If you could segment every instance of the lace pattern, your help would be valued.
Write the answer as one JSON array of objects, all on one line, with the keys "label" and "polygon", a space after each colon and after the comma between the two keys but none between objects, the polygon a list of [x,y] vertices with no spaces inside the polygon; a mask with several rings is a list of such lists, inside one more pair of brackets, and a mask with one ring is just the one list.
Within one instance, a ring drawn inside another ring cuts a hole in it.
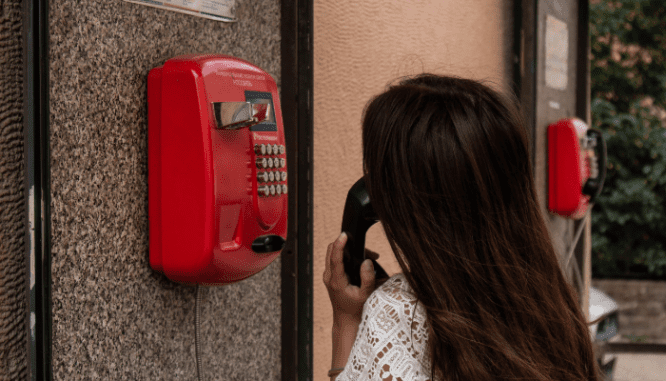
[{"label": "lace pattern", "polygon": [[426,381],[430,379],[430,366],[426,351],[427,329],[426,315],[422,305],[418,304],[403,274],[396,274],[373,292],[364,305],[362,320],[345,369],[337,376],[336,381],[374,380],[379,381]]}]

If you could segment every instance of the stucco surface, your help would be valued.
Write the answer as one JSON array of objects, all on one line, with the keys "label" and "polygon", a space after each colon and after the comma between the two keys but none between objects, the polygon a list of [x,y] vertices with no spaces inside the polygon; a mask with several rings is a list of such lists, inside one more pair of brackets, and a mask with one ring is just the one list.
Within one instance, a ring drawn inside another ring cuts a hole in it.
[{"label": "stucco surface", "polygon": [[0,3],[0,90],[0,290],[0,380],[18,380],[27,378],[28,343],[27,318],[27,273],[25,245],[25,234],[24,169],[23,98],[22,1],[11,0]]},{"label": "stucco surface", "polygon": [[[51,0],[50,5],[50,59],[53,279],[53,371],[55,380],[195,380],[194,333],[195,288],[173,283],[150,269],[148,261],[147,123],[146,82],[149,70],[178,55],[210,52],[234,55],[259,65],[280,82],[280,9],[278,0],[261,1],[261,8],[252,1],[237,1],[238,23],[228,24],[120,1]],[[280,277],[280,258],[256,276],[236,284],[203,289],[202,327],[204,380],[276,380],[280,378],[281,333]]]},{"label": "stucco surface", "polygon": [[[330,366],[332,311],[322,278],[326,248],[340,233],[343,208],[348,189],[362,174],[362,156],[360,118],[364,106],[371,96],[382,91],[389,82],[397,77],[425,72],[455,75],[488,81],[493,87],[503,90],[510,87],[511,75],[513,22],[511,18],[512,1],[482,0],[473,2],[430,0],[414,2],[396,1],[329,1],[315,0],[314,5],[314,227],[314,379],[323,381]],[[368,232],[367,247],[381,254],[379,262],[391,274],[400,271],[380,225],[375,225]]]}]

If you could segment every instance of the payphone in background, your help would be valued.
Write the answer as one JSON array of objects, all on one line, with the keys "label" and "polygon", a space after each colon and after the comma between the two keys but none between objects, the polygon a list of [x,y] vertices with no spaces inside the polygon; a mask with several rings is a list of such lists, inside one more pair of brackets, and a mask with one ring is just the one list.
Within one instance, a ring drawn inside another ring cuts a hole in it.
[{"label": "payphone in background", "polygon": [[572,219],[581,219],[586,213],[590,204],[602,189],[606,171],[606,148],[602,133],[598,130],[589,128],[582,120],[575,118],[563,119],[548,126],[548,207],[551,212]]},{"label": "payphone in background", "polygon": [[284,247],[287,231],[288,206],[287,169],[284,130],[276,83],[268,73],[246,61],[226,55],[187,55],[169,59],[163,66],[152,69],[148,76],[149,226],[149,258],[151,267],[174,281],[187,284],[220,285],[236,282],[258,273],[272,262]]}]

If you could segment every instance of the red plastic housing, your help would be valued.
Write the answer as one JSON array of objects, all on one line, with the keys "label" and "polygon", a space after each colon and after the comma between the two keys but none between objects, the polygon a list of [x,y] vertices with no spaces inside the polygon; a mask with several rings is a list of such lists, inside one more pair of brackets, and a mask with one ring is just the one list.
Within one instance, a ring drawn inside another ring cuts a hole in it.
[{"label": "red plastic housing", "polygon": [[581,119],[564,119],[548,126],[548,163],[549,167],[548,186],[548,202],[549,210],[553,213],[574,219],[578,219],[584,216],[588,206],[590,197],[582,193],[583,186],[590,175],[590,164],[588,158],[589,153],[582,144],[585,140],[588,127]]},{"label": "red plastic housing", "polygon": [[[148,154],[149,208],[149,258],[151,267],[176,282],[192,284],[222,285],[239,281],[257,273],[270,264],[281,252],[257,253],[252,250],[252,243],[258,236],[279,235],[286,241],[288,200],[287,194],[265,197],[258,195],[258,188],[255,144],[285,145],[284,132],[279,98],[276,83],[268,73],[246,61],[225,55],[189,55],[170,59],[162,66],[151,70],[148,77]],[[277,132],[249,127],[233,130],[218,129],[212,102],[246,102],[246,91],[270,93]],[[286,161],[286,153],[276,155]]]}]

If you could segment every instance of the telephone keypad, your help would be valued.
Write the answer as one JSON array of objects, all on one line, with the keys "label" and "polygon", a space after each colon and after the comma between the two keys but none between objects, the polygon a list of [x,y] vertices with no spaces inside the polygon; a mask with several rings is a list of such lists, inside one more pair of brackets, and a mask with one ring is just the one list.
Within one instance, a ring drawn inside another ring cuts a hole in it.
[{"label": "telephone keypad", "polygon": [[268,182],[269,178],[269,177],[267,172],[261,172],[257,174],[258,181],[261,182]]},{"label": "telephone keypad", "polygon": [[263,197],[287,194],[287,184],[269,184],[275,182],[284,182],[288,179],[286,169],[281,169],[286,167],[286,159],[276,156],[284,154],[286,150],[284,145],[272,144],[254,144],[254,153],[258,156],[271,156],[269,157],[257,157],[255,161],[257,168],[262,171],[257,171],[257,181],[260,183],[270,183],[262,186],[257,186],[258,194]]},{"label": "telephone keypad", "polygon": [[258,145],[260,144],[255,144],[254,148],[255,154],[261,155],[265,155],[266,153],[266,145],[264,144]]}]

